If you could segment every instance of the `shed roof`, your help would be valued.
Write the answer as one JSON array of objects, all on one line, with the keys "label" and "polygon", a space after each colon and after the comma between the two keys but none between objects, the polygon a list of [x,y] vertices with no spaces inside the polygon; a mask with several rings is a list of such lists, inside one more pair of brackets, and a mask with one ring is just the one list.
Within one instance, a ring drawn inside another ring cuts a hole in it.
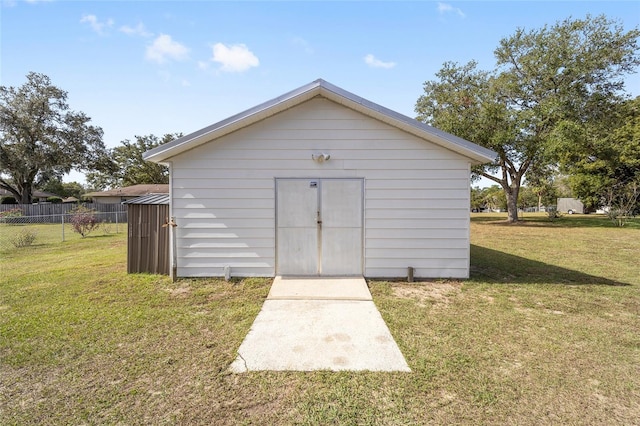
[{"label": "shed roof", "polygon": [[150,205],[169,205],[170,201],[169,194],[150,194],[142,196],[132,199],[121,202],[123,204]]},{"label": "shed roof", "polygon": [[292,91],[197,131],[152,149],[144,153],[143,159],[160,163],[176,155],[276,114],[318,96],[323,97],[419,137],[470,158],[474,163],[479,164],[490,162],[496,158],[497,154],[490,150],[399,113],[367,100],[321,79],[319,79]]}]

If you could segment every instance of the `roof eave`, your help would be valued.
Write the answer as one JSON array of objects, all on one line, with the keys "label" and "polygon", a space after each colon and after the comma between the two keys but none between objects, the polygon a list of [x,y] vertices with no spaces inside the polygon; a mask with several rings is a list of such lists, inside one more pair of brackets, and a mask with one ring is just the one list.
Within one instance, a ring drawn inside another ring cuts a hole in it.
[{"label": "roof eave", "polygon": [[495,152],[427,125],[416,120],[374,103],[320,79],[219,122],[200,130],[153,149],[144,153],[143,158],[149,161],[166,164],[166,160],[181,153],[272,116],[319,95],[340,104],[405,131],[418,137],[424,139],[469,158],[474,165],[493,162],[497,156]]},{"label": "roof eave", "polygon": [[320,79],[307,85],[237,114],[200,130],[150,150],[143,154],[143,160],[159,163],[183,152],[191,149],[211,140],[216,139],[281,112],[318,95],[321,87]]}]

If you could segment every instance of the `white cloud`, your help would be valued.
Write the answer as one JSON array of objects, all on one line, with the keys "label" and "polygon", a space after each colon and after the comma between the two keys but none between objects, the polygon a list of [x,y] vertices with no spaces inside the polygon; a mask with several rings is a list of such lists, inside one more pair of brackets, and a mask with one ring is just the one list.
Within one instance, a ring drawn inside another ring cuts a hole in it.
[{"label": "white cloud", "polygon": [[180,43],[175,41],[168,35],[164,34],[160,34],[146,50],[146,59],[159,63],[165,63],[168,59],[179,61],[184,60],[188,58],[189,50],[188,48]]},{"label": "white cloud", "polygon": [[381,68],[388,69],[392,68],[396,66],[396,62],[384,62],[378,59],[372,54],[367,54],[364,58],[365,63],[371,67],[374,68]]},{"label": "white cloud", "polygon": [[221,70],[231,72],[242,72],[248,70],[249,68],[259,66],[259,59],[243,44],[239,44],[227,46],[221,43],[217,43],[212,46],[213,50],[213,61],[222,64]]},{"label": "white cloud", "polygon": [[451,5],[447,3],[445,3],[439,2],[437,8],[438,12],[442,15],[449,13],[454,13],[463,18],[465,17],[465,15],[460,8],[456,8]]},{"label": "white cloud", "polygon": [[126,25],[120,26],[119,31],[132,36],[136,35],[144,37],[150,37],[154,35],[147,30],[142,22],[139,22],[135,27],[131,27]]},{"label": "white cloud", "polygon": [[105,30],[113,26],[114,22],[111,18],[106,21],[99,21],[96,15],[89,14],[91,15],[83,15],[79,23],[86,23],[97,33],[102,35],[105,34]]}]

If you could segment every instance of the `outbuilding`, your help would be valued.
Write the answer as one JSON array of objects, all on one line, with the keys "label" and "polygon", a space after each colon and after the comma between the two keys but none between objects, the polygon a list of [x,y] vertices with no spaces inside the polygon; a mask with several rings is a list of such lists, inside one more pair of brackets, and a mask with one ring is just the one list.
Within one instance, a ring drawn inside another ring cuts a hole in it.
[{"label": "outbuilding", "polygon": [[169,194],[148,194],[121,203],[127,205],[128,221],[127,264],[127,273],[135,273],[170,274],[170,240],[169,217]]},{"label": "outbuilding", "polygon": [[178,277],[221,276],[362,276],[374,278],[406,277],[410,267],[416,278],[450,277],[465,278],[469,276],[470,248],[469,230],[470,166],[493,161],[497,155],[492,151],[371,102],[322,80],[316,81],[217,123],[146,152],[144,159],[170,166],[170,215],[175,223],[172,260]]}]

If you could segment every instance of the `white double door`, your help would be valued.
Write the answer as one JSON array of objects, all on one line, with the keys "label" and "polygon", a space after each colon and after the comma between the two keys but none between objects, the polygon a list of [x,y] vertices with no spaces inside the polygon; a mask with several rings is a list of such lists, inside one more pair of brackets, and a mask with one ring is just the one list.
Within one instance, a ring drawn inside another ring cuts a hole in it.
[{"label": "white double door", "polygon": [[345,276],[362,275],[363,179],[276,179],[276,200],[277,256],[277,274],[285,276]]}]

